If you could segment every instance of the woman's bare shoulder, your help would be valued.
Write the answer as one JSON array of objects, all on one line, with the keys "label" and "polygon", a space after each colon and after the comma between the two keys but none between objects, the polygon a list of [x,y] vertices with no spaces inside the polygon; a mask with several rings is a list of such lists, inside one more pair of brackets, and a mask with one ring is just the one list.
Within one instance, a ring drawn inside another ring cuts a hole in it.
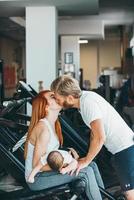
[{"label": "woman's bare shoulder", "polygon": [[34,127],[35,131],[38,135],[41,135],[44,134],[42,135],[47,134],[48,136],[49,132],[48,128],[44,122],[40,121],[39,121],[35,127],[35,129]]},{"label": "woman's bare shoulder", "polygon": [[49,140],[49,136],[50,136],[48,129],[45,123],[41,121],[39,121],[33,129],[31,135],[29,139],[31,144],[32,143],[34,146],[37,140],[41,141],[42,139],[42,141],[47,140]]}]

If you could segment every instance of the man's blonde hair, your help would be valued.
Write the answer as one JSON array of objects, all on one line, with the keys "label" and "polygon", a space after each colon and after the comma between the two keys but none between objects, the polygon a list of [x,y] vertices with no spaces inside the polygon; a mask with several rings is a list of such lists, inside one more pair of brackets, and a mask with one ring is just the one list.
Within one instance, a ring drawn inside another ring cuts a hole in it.
[{"label": "man's blonde hair", "polygon": [[81,90],[79,86],[79,84],[77,80],[68,75],[65,75],[61,76],[57,78],[52,82],[51,86],[51,90],[59,94],[59,95],[66,96],[71,95],[75,98],[79,98],[81,95]]}]

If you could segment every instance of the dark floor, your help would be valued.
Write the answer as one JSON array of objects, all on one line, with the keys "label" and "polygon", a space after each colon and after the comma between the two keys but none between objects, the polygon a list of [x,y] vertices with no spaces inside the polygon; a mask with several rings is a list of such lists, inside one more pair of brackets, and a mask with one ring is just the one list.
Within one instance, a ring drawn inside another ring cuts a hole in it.
[{"label": "dark floor", "polygon": [[22,189],[23,187],[19,185],[16,181],[12,176],[8,174],[9,175],[6,175],[1,178],[0,179],[0,191],[7,191],[8,192]]}]

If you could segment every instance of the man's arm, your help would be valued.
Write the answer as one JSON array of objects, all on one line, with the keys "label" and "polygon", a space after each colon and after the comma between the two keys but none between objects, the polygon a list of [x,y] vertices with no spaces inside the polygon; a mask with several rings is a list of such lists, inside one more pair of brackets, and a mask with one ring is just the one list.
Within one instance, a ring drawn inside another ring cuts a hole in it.
[{"label": "man's arm", "polygon": [[91,131],[90,146],[87,154],[86,157],[79,159],[78,164],[76,175],[79,173],[80,169],[81,169],[89,165],[91,162],[99,152],[101,149],[105,141],[106,137],[104,129],[104,127],[103,123],[101,119],[97,119],[97,120],[92,121],[90,125],[91,127]]}]

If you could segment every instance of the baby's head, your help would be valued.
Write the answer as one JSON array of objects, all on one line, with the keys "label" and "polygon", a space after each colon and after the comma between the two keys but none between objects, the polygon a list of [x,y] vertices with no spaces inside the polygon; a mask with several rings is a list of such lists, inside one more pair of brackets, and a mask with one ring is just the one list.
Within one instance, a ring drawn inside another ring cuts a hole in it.
[{"label": "baby's head", "polygon": [[47,162],[51,169],[57,171],[58,171],[63,167],[64,159],[62,155],[59,151],[51,151],[48,156],[47,158]]}]

